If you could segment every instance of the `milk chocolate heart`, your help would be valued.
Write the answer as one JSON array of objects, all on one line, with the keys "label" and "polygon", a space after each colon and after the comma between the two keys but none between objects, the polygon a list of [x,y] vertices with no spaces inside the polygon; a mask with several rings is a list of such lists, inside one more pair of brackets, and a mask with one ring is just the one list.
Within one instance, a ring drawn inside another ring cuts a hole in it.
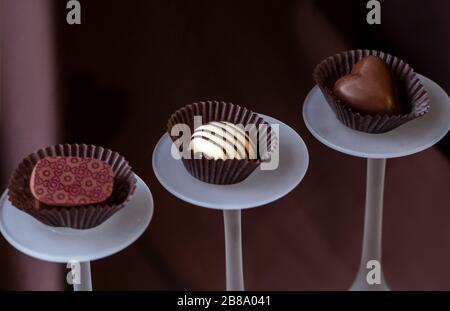
[{"label": "milk chocolate heart", "polygon": [[396,86],[390,69],[386,63],[380,58],[371,55],[363,58],[354,65],[350,74],[342,77],[336,82],[333,88],[334,94],[347,106],[356,112],[364,114],[380,114],[395,115],[400,113],[400,105]]}]

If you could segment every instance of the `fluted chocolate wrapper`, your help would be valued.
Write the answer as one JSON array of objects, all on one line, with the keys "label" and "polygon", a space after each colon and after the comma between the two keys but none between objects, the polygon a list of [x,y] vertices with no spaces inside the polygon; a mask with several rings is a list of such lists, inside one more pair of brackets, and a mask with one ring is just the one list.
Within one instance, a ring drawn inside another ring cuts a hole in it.
[{"label": "fluted chocolate wrapper", "polygon": [[[59,227],[68,227],[76,229],[87,229],[95,227],[101,224],[115,213],[124,207],[134,193],[136,185],[136,179],[129,164],[124,157],[119,154],[108,149],[91,145],[79,144],[66,144],[48,147],[40,150],[32,154],[25,158],[12,175],[9,185],[9,199],[15,207],[29,214],[43,223],[50,226]],[[114,178],[114,187],[111,196],[104,202],[91,205],[75,206],[47,206],[43,205],[38,210],[35,205],[35,199],[30,188],[30,180],[33,169],[37,162],[41,159],[55,156],[62,156],[85,157],[97,159],[107,162],[112,167]]]},{"label": "fluted chocolate wrapper", "polygon": [[[414,70],[406,63],[400,59],[386,53],[373,50],[354,50],[345,52],[329,57],[316,66],[313,75],[315,81],[320,88],[326,100],[339,120],[345,125],[353,129],[369,133],[384,133],[421,116],[428,112],[430,105],[428,94]],[[366,115],[356,112],[345,106],[337,96],[332,91],[335,83],[338,79],[350,73],[353,65],[361,59],[372,54],[382,59],[390,68],[393,74],[397,87],[402,105],[402,110],[401,114],[392,116],[386,115]]]},{"label": "fluted chocolate wrapper", "polygon": [[[275,133],[269,123],[257,114],[243,107],[229,103],[214,101],[206,101],[189,105],[182,108],[175,112],[170,118],[167,125],[167,131],[174,142],[180,137],[171,135],[172,128],[178,124],[185,124],[189,126],[191,133],[195,131],[194,122],[194,116],[202,116],[202,125],[212,121],[224,121],[245,126],[252,124],[259,126],[261,123],[267,125],[265,133],[258,132],[258,155],[256,159],[209,159],[205,157],[198,159],[194,158],[194,153],[190,149],[190,158],[182,156],[182,162],[189,173],[194,177],[207,183],[223,185],[239,183],[248,177],[261,163],[270,161],[272,152],[278,147],[278,141]],[[259,141],[267,143],[267,147],[260,149]],[[182,144],[179,150],[183,155]]]}]

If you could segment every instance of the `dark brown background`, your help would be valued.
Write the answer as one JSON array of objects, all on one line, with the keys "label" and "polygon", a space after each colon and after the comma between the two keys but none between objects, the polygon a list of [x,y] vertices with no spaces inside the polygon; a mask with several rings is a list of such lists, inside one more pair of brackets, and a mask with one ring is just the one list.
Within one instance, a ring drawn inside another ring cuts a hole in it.
[{"label": "dark brown background", "polygon": [[[391,53],[407,61],[420,73],[432,78],[448,91],[450,86],[449,2],[445,0],[425,1],[395,0],[382,2],[382,26],[370,26],[365,23],[365,1],[136,1],[82,1],[82,25],[70,26],[65,23],[66,1],[0,0],[1,57],[0,164],[3,189],[11,171],[24,156],[38,148],[57,142],[82,142],[100,145],[116,150],[125,155],[148,184],[155,198],[155,214],[149,229],[134,245],[115,255],[92,264],[94,289],[223,289],[225,281],[222,213],[192,206],[173,197],[159,185],[151,169],[151,154],[170,114],[179,107],[198,100],[215,99],[229,101],[282,120],[298,131],[308,145],[311,161],[308,173],[301,185],[286,197],[268,206],[243,212],[244,265],[246,288],[252,290],[342,290],[349,287],[357,270],[361,248],[365,179],[365,160],[338,153],[323,146],[308,133],[301,117],[302,102],[313,84],[311,73],[315,65],[326,56],[351,48],[373,48]],[[388,161],[385,202],[383,254],[386,279],[394,290],[450,290],[449,160],[445,155],[448,139],[439,146],[416,155]],[[0,239],[0,289],[64,289],[64,267],[30,258],[13,249],[5,240]]]}]

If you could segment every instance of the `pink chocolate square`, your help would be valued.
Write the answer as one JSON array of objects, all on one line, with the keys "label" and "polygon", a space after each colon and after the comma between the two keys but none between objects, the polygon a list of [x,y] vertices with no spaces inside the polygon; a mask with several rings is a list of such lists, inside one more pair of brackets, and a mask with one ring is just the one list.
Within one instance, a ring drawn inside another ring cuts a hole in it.
[{"label": "pink chocolate square", "polygon": [[45,157],[37,162],[32,172],[30,183],[31,191],[36,200],[43,204],[50,206],[65,206],[88,205],[102,202],[108,199],[112,194],[114,182],[114,178],[112,168],[109,164],[103,161],[91,158],[73,157]]}]

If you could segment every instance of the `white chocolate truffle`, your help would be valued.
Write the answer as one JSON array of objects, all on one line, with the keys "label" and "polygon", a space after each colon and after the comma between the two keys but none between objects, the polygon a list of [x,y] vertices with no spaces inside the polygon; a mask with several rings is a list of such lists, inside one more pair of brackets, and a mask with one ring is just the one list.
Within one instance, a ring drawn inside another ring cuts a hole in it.
[{"label": "white chocolate truffle", "polygon": [[196,129],[191,137],[191,141],[189,147],[195,154],[202,153],[205,157],[213,159],[220,159],[224,160],[231,159],[256,159],[256,149],[255,145],[249,136],[242,127],[233,124],[229,122],[221,121],[213,121]]}]

